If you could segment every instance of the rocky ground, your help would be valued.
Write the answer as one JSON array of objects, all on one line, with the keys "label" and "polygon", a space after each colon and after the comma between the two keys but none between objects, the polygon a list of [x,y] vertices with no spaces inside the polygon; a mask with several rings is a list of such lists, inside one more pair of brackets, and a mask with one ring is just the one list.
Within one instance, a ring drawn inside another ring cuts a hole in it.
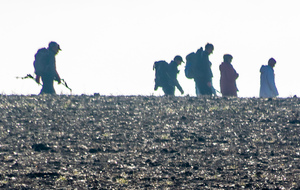
[{"label": "rocky ground", "polygon": [[219,98],[215,97],[207,98],[187,97],[101,96],[97,95],[93,96],[7,96],[1,95],[0,103],[0,188],[7,189],[167,189],[300,189],[300,119],[299,115],[300,107],[299,98],[277,99],[237,98]]}]

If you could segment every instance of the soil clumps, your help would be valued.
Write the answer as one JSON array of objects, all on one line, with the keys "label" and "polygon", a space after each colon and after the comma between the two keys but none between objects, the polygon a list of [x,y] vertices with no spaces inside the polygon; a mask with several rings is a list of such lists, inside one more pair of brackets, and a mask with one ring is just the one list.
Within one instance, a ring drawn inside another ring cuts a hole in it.
[{"label": "soil clumps", "polygon": [[300,124],[299,109],[300,102],[298,98],[276,99],[242,98],[197,97],[111,96],[66,96],[62,95],[22,96],[6,96],[0,95],[0,188],[5,189],[153,189],[274,189],[300,189],[300,146],[299,142]]}]

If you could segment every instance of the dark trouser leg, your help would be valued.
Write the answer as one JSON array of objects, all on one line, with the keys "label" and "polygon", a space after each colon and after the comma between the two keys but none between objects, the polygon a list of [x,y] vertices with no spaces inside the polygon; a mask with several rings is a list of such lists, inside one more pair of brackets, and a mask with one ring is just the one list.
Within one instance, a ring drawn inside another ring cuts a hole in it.
[{"label": "dark trouser leg", "polygon": [[53,77],[43,76],[45,77],[42,77],[43,86],[41,91],[40,94],[45,94],[43,93],[50,94],[56,94],[56,93],[53,86]]},{"label": "dark trouser leg", "polygon": [[197,87],[200,92],[201,95],[212,95],[212,87],[209,87],[207,83],[209,83],[205,81],[200,78],[196,78],[194,79]]},{"label": "dark trouser leg", "polygon": [[166,85],[162,87],[165,94],[166,95],[175,95],[175,86]]}]

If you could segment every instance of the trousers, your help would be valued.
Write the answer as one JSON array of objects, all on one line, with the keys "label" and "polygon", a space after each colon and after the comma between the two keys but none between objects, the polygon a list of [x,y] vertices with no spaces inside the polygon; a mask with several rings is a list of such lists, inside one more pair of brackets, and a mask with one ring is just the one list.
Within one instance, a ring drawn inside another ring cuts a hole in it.
[{"label": "trousers", "polygon": [[54,89],[53,82],[54,84],[54,78],[51,76],[42,76],[43,87],[42,88],[40,94],[56,94],[55,90]]}]

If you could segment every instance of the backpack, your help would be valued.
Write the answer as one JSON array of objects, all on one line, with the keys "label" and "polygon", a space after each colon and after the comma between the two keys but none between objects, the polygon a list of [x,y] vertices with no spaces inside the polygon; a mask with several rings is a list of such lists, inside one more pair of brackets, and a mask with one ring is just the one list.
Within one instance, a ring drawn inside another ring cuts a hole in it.
[{"label": "backpack", "polygon": [[162,60],[160,61],[156,61],[153,66],[153,70],[155,70],[155,85],[154,90],[157,90],[159,86],[160,87],[163,87],[167,82],[168,84],[168,65],[169,65],[166,61]]},{"label": "backpack", "polygon": [[184,72],[185,70],[185,76],[189,79],[193,79],[195,76],[194,72],[195,72],[196,55],[196,54],[193,52],[189,54],[186,57],[186,64]]},{"label": "backpack", "polygon": [[203,52],[203,48],[201,47],[202,48],[198,49],[196,53],[193,52],[187,55],[186,57],[187,63],[186,61],[185,71],[185,75],[188,79],[192,79],[201,75],[202,65],[203,60],[202,58]]},{"label": "backpack", "polygon": [[36,75],[41,76],[45,74],[46,73],[47,73],[48,60],[49,56],[49,50],[45,48],[40,48],[42,49],[39,49],[35,55],[35,60],[33,64],[34,65],[35,73]]}]

